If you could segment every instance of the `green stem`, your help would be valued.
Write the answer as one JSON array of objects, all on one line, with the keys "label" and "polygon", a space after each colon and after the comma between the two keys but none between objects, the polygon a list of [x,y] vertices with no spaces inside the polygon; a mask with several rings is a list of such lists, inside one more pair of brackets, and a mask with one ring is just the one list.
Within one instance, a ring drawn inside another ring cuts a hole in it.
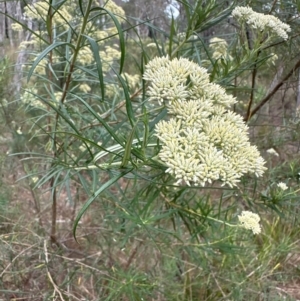
[{"label": "green stem", "polygon": [[230,224],[224,221],[219,220],[209,216],[204,216],[194,211],[183,207],[169,200],[168,200],[164,197],[168,204],[171,205],[171,206],[184,211],[191,214],[199,217],[203,217],[213,221],[216,222],[217,222],[230,227],[236,227],[237,225]]}]

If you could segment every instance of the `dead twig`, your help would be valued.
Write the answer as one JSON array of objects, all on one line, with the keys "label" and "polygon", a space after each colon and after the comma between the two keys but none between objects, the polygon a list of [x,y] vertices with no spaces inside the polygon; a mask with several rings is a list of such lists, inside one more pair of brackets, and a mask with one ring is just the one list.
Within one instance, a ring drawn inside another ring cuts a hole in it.
[{"label": "dead twig", "polygon": [[48,266],[49,259],[48,258],[47,242],[48,241],[44,240],[44,250],[46,266],[47,274],[49,280],[53,287],[54,291],[54,296],[56,292],[59,296],[61,301],[65,301],[65,300],[62,295],[58,287],[55,283],[49,271]]}]

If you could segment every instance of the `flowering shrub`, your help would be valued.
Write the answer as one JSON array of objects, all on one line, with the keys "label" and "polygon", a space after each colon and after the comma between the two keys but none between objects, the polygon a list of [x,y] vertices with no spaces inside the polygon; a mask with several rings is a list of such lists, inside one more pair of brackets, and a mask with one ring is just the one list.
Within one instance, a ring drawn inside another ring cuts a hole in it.
[{"label": "flowering shrub", "polygon": [[[179,1],[180,15],[168,20],[170,32],[165,32],[159,16],[144,21],[142,25],[156,32],[152,39],[140,37],[139,18],[129,18],[121,25],[125,12],[114,4],[114,0],[60,1],[26,1],[23,22],[28,25],[26,36],[19,62],[28,73],[27,80],[20,79],[20,91],[14,99],[15,107],[2,106],[2,112],[9,111],[13,118],[26,106],[25,115],[12,122],[11,135],[1,136],[4,153],[17,155],[21,164],[9,163],[8,187],[18,187],[11,182],[16,175],[27,181],[17,192],[26,192],[25,199],[14,192],[13,201],[21,208],[27,209],[26,200],[31,191],[30,210],[23,210],[31,221],[24,229],[22,222],[28,220],[17,216],[21,228],[12,226],[12,233],[5,233],[7,243],[7,258],[2,278],[10,279],[19,268],[20,277],[15,282],[6,281],[7,289],[18,288],[24,279],[31,279],[32,267],[39,266],[33,282],[25,285],[29,292],[17,292],[21,296],[26,295],[40,299],[47,296],[62,300],[67,291],[69,299],[124,300],[234,300],[276,298],[270,287],[281,285],[277,268],[295,248],[299,195],[299,157],[298,146],[299,128],[286,123],[287,98],[291,92],[279,98],[272,86],[287,89],[290,82],[284,64],[291,66],[293,57],[283,57],[295,42],[286,47],[285,36],[277,34],[265,24],[264,31],[254,22],[255,16],[266,17],[249,9],[239,17],[237,8],[233,13],[238,21],[227,31],[233,0],[224,11],[219,1]],[[256,106],[263,102],[264,94],[273,98],[271,106],[265,111],[251,109],[251,102]],[[32,253],[18,264],[19,257],[11,266],[11,254],[27,254],[29,245]],[[265,151],[270,171],[261,178],[265,171],[265,163],[255,144]],[[19,228],[23,240],[12,250],[9,240],[16,237]],[[278,104],[282,107],[285,137],[279,129]],[[272,81],[272,64],[283,72],[276,75],[282,86]],[[282,14],[283,1],[273,2],[274,12]],[[134,4],[123,1],[124,8],[130,16]],[[250,143],[248,127],[243,120],[248,120],[254,142]],[[210,35],[217,28],[218,37],[203,35],[204,30]],[[5,85],[8,72],[0,69]],[[290,164],[287,151],[293,153],[294,163]],[[78,239],[78,246],[71,239],[71,230]],[[274,219],[271,210],[282,214]],[[13,173],[9,170],[16,165],[19,172]],[[266,44],[271,38],[280,42]],[[264,2],[263,9],[269,9],[270,5]],[[236,106],[236,98],[242,102],[241,106]],[[298,63],[291,73],[297,74]],[[225,85],[233,92],[226,94]],[[31,189],[39,190],[42,194],[35,194]],[[21,30],[16,23],[13,30]],[[79,260],[72,259],[78,252]],[[12,225],[9,218],[4,224]],[[243,119],[236,111],[244,113]],[[9,117],[2,123],[11,122]],[[284,45],[285,51],[278,49]]]}]

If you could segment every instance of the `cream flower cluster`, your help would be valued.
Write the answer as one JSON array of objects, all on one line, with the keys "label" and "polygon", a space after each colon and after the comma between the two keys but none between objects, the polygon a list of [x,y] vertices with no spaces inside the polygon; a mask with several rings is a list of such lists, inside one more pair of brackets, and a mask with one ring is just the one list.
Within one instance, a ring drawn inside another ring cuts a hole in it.
[{"label": "cream flower cluster", "polygon": [[23,26],[18,23],[12,23],[11,26],[12,30],[15,31],[23,31]]},{"label": "cream flower cluster", "polygon": [[220,58],[227,58],[231,60],[232,58],[227,52],[228,48],[228,44],[227,44],[226,40],[216,37],[213,38],[209,40],[209,46],[212,51],[212,58],[216,60]]},{"label": "cream flower cluster", "polygon": [[139,75],[138,74],[132,75],[128,73],[124,72],[123,72],[122,76],[124,80],[125,80],[127,84],[130,89],[134,89],[134,88],[138,87],[141,79]]},{"label": "cream flower cluster", "polygon": [[[48,13],[50,5],[50,2],[46,1],[37,1],[36,3],[30,4],[24,8],[24,16],[31,19],[46,20]],[[68,28],[68,24],[72,19],[73,18],[71,14],[69,14],[68,9],[70,9],[69,4],[70,4],[68,0],[68,5],[62,5],[58,11],[55,11],[53,19],[54,24],[59,25],[61,25],[67,29]]]},{"label": "cream flower cluster", "polygon": [[284,191],[288,189],[288,187],[285,183],[281,182],[277,184],[277,187]]},{"label": "cream flower cluster", "polygon": [[279,37],[285,40],[289,39],[288,38],[288,34],[291,30],[289,25],[281,21],[276,17],[272,15],[267,15],[253,11],[250,7],[241,7],[237,6],[232,12],[232,16],[236,18],[240,22],[245,22],[252,28],[257,30],[261,32],[269,33],[271,37]]},{"label": "cream flower cluster", "polygon": [[261,228],[259,223],[260,221],[260,217],[256,214],[250,211],[242,211],[241,215],[238,216],[239,221],[242,227],[246,229],[250,230],[254,233],[252,234],[258,234],[261,232]]},{"label": "cream flower cluster", "polygon": [[[43,103],[41,99],[37,96],[39,94],[37,89],[35,88],[28,88],[27,90],[26,88],[20,98],[21,101],[24,105],[33,107],[45,110],[46,108],[47,110],[47,105]],[[54,106],[57,106],[62,96],[62,92],[57,92],[53,94],[51,101]]]},{"label": "cream flower cluster", "polygon": [[273,148],[271,148],[266,151],[266,152],[271,155],[278,156],[279,156],[279,155],[275,149]]},{"label": "cream flower cluster", "polygon": [[83,84],[80,84],[78,88],[80,88],[78,89],[84,93],[89,93],[91,91],[91,87],[87,84],[85,83],[81,83]]},{"label": "cream flower cluster", "polygon": [[102,67],[103,72],[108,72],[111,68],[112,65],[114,61],[119,59],[121,55],[120,51],[116,48],[118,48],[118,45],[113,44],[114,48],[108,45],[105,46],[99,53],[100,56],[103,64]]},{"label": "cream flower cluster", "polygon": [[156,127],[156,135],[162,143],[162,148],[159,154],[159,158],[167,167],[166,172],[171,174],[177,179],[177,183],[183,183],[204,186],[215,181],[221,181],[223,185],[236,186],[242,176],[249,172],[261,176],[265,170],[264,161],[255,146],[251,146],[248,137],[247,127],[240,116],[229,110],[230,106],[236,101],[233,97],[227,94],[223,88],[216,84],[210,83],[207,71],[196,64],[184,58],[170,60],[166,57],[152,59],[146,67],[144,79],[151,81],[149,92],[150,100],[156,100],[160,103],[166,102],[169,117],[169,121],[160,121]]},{"label": "cream flower cluster", "polygon": [[81,48],[78,54],[77,58],[77,62],[81,64],[82,65],[87,65],[91,64],[94,60],[93,52],[92,51],[89,47],[90,46],[86,46],[82,48]]},{"label": "cream flower cluster", "polygon": [[126,16],[125,12],[122,7],[115,4],[114,1],[110,0],[106,1],[105,2],[105,8],[114,14],[118,20],[120,22],[124,21],[124,20]]}]

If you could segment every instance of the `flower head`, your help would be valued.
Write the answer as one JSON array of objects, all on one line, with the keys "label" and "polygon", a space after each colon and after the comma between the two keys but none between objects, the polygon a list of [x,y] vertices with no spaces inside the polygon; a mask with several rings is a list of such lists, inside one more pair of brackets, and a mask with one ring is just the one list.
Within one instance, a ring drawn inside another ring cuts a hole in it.
[{"label": "flower head", "polygon": [[272,148],[271,148],[266,151],[266,152],[271,155],[278,156],[280,155],[276,152],[277,151]]},{"label": "flower head", "polygon": [[[30,4],[24,8],[24,16],[27,18],[40,20],[44,20],[44,22],[47,18],[48,12],[51,6],[50,7],[50,2],[46,1],[37,1],[36,3]],[[66,5],[62,5],[59,10],[54,10],[53,15],[53,24],[59,26],[63,26],[64,28],[68,28],[68,23],[72,20],[73,16],[68,12],[70,8],[70,6],[66,7]]]},{"label": "flower head", "polygon": [[232,16],[239,20],[246,20],[251,17],[251,15],[255,12],[249,6],[245,7],[243,7],[237,6],[232,12]]},{"label": "flower head", "polygon": [[85,83],[83,83],[79,85],[79,90],[85,93],[87,93],[91,91],[91,87],[87,84]]},{"label": "flower head", "polygon": [[227,53],[228,45],[226,41],[226,40],[216,37],[213,38],[209,40],[209,46],[212,51],[212,58],[217,60],[218,59],[223,58],[227,58],[232,59],[232,57]]},{"label": "flower head", "polygon": [[32,182],[35,183],[40,179],[36,176],[35,176],[31,178]]},{"label": "flower head", "polygon": [[81,48],[78,54],[77,58],[77,62],[81,64],[82,65],[87,65],[92,63],[94,58],[92,50],[87,46]]},{"label": "flower head", "polygon": [[23,31],[23,26],[21,24],[17,23],[12,23],[11,26],[12,30],[17,31]]},{"label": "flower head", "polygon": [[118,20],[119,22],[123,22],[125,17],[125,12],[121,6],[116,5],[114,1],[108,0],[109,1],[105,1],[105,9],[106,9],[113,13]]},{"label": "flower head", "polygon": [[276,17],[272,15],[267,15],[253,11],[250,7],[243,7],[237,6],[232,12],[232,16],[237,19],[237,21],[242,23],[244,22],[248,24],[252,29],[269,34],[271,38],[272,37],[279,37],[285,40],[289,39],[288,38],[288,34],[291,30],[289,25],[281,21]]},{"label": "flower head", "polygon": [[259,223],[260,219],[260,217],[256,214],[250,211],[242,211],[241,215],[238,216],[239,221],[242,227],[249,230],[252,230],[253,234],[258,234],[261,232],[261,228]]},{"label": "flower head", "polygon": [[284,191],[288,189],[288,187],[285,183],[281,182],[277,184],[277,187]]},{"label": "flower head", "polygon": [[183,183],[203,186],[207,183],[211,184],[216,181],[221,181],[223,185],[236,186],[242,176],[247,173],[253,173],[258,176],[262,175],[265,169],[264,162],[255,146],[251,146],[248,137],[248,128],[243,121],[242,117],[231,111],[230,107],[236,100],[220,86],[209,82],[207,71],[191,61],[182,58],[171,60],[164,57],[155,59],[146,66],[144,77],[152,82],[149,91],[150,100],[166,104],[169,117],[168,121],[160,121],[156,127],[156,134],[163,145],[159,153],[159,158],[167,167],[166,172],[174,176],[178,183]]}]

